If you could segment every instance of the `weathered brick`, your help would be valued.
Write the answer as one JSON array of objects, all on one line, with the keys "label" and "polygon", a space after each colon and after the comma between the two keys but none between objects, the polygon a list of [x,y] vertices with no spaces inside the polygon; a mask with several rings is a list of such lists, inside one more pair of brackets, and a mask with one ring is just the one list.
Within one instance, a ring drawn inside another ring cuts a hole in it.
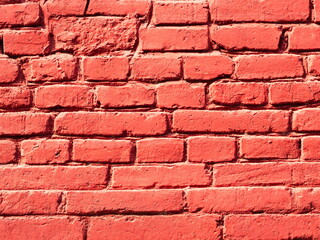
[{"label": "weathered brick", "polygon": [[0,87],[0,108],[10,109],[28,107],[31,105],[31,93],[30,89],[22,87]]},{"label": "weathered brick", "polygon": [[148,139],[143,139],[136,142],[137,150],[136,157],[138,162],[143,163],[168,163],[179,162],[183,161],[184,157],[184,142],[182,139],[174,138],[146,138]]},{"label": "weathered brick", "polygon": [[199,137],[192,137],[188,138],[187,143],[187,154],[189,162],[218,162],[231,161],[235,159],[236,151],[236,143],[235,138],[223,137],[197,136]]},{"label": "weathered brick", "polygon": [[103,162],[122,163],[126,163],[131,161],[131,157],[133,145],[131,141],[123,140],[117,140],[119,141],[111,140],[77,139],[73,141],[73,160],[83,162]]},{"label": "weathered brick", "polygon": [[125,167],[121,167],[113,168],[112,179],[112,187],[115,188],[129,189],[142,188],[167,188],[176,187],[199,186],[205,186],[210,184],[210,177],[202,164],[190,164],[186,165],[158,166],[143,166]]}]

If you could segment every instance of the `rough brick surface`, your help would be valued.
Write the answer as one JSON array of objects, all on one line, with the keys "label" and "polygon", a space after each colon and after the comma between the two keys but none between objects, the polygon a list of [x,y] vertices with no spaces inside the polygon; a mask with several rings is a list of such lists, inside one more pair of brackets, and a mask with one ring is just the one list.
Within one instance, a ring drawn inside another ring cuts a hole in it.
[{"label": "rough brick surface", "polygon": [[203,240],[303,240],[320,239],[320,80],[320,0],[0,0],[0,239],[9,240]]}]

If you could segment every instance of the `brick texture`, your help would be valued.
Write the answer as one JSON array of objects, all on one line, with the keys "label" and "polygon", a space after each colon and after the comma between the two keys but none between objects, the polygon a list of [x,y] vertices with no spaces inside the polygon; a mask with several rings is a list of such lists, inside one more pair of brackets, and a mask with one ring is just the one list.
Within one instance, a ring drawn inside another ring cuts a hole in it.
[{"label": "brick texture", "polygon": [[0,0],[0,240],[97,240],[101,239],[120,240],[302,240],[320,239],[320,55],[320,0]]}]

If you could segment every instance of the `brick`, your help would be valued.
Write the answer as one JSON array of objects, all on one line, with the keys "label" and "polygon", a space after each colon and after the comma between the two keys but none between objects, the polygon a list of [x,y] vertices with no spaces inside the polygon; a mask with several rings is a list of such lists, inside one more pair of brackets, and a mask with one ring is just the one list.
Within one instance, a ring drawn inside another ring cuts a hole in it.
[{"label": "brick", "polygon": [[288,124],[289,117],[288,112],[275,110],[265,111],[242,110],[234,111],[227,111],[219,110],[221,111],[198,110],[180,110],[173,113],[173,130],[179,132],[204,132],[227,133],[235,132],[238,133],[271,132],[286,132],[288,129]]},{"label": "brick", "polygon": [[198,137],[189,137],[187,140],[187,151],[188,161],[193,162],[218,162],[231,161],[235,159],[236,151],[236,143],[235,138],[225,137],[196,136]]},{"label": "brick", "polygon": [[320,76],[320,56],[318,55],[310,55],[312,56],[308,56],[308,70],[309,74],[311,74],[313,76]]},{"label": "brick", "polygon": [[81,139],[77,139],[73,141],[73,160],[83,162],[101,162],[122,163],[126,163],[131,162],[131,156],[133,149],[133,145],[131,141],[123,140],[109,140]]},{"label": "brick", "polygon": [[315,136],[306,136],[308,137],[303,137],[301,141],[302,141],[302,158],[305,160],[320,160],[320,153],[318,149],[318,148],[320,144],[320,138]]},{"label": "brick", "polygon": [[125,134],[134,136],[139,135],[146,136],[164,134],[167,130],[167,114],[164,113],[152,112],[143,113],[137,112],[72,112],[70,113],[60,113],[57,117],[55,123],[55,133],[62,135],[82,135],[87,136],[94,135],[105,136],[114,135],[119,136]]},{"label": "brick", "polygon": [[21,157],[23,162],[27,164],[51,164],[64,163],[69,160],[69,144],[70,144],[68,140],[58,139],[38,139],[36,140],[25,140],[21,142]]},{"label": "brick", "polygon": [[155,106],[155,91],[153,86],[145,85],[137,83],[132,84],[128,84],[123,86],[103,86],[97,88],[97,98],[103,108],[104,107],[118,108],[125,107],[133,107],[133,106],[137,107]]},{"label": "brick", "polygon": [[311,108],[307,109],[303,109],[295,111],[293,113],[292,127],[294,131],[303,132],[305,132],[320,131],[320,121],[319,123],[318,119],[320,116],[320,109],[316,108]]},{"label": "brick", "polygon": [[0,83],[9,83],[13,82],[17,79],[19,72],[17,61],[14,59],[4,58],[0,58]]},{"label": "brick", "polygon": [[0,208],[0,213],[3,215],[17,215],[38,214],[55,214],[57,213],[59,197],[60,197],[60,192],[30,191],[1,191],[0,194],[1,199]]},{"label": "brick", "polygon": [[31,92],[29,89],[21,87],[0,87],[0,108],[6,108],[10,109],[28,107],[31,105]]},{"label": "brick", "polygon": [[142,16],[147,15],[150,9],[151,2],[148,0],[125,0],[121,1],[115,0],[110,0],[106,1],[102,0],[92,0],[89,5],[88,7],[87,14],[90,15],[102,14],[103,15],[117,15],[121,16],[128,15],[135,15]]},{"label": "brick", "polygon": [[51,114],[39,113],[17,112],[15,113],[0,113],[0,135],[22,135],[20,136],[27,135],[32,135],[36,134],[41,135],[50,132],[51,126]]},{"label": "brick", "polygon": [[127,189],[144,188],[162,188],[196,186],[204,186],[210,184],[210,177],[202,164],[198,165],[194,164],[182,165],[162,166],[143,166],[123,167],[113,168],[112,179],[112,187],[115,188]]},{"label": "brick", "polygon": [[310,82],[295,82],[277,83],[271,84],[270,89],[270,102],[275,105],[280,104],[305,104],[319,102],[320,98],[319,91],[320,93],[320,83],[316,82]]},{"label": "brick", "polygon": [[175,82],[173,83],[168,83],[160,84],[157,88],[157,103],[158,107],[163,108],[203,108],[205,105],[205,84],[191,84],[184,82]]},{"label": "brick", "polygon": [[211,39],[214,45],[216,44],[221,47],[225,49],[232,50],[277,50],[282,32],[279,26],[274,25],[254,24],[242,24],[240,25],[228,25],[224,26],[212,25],[210,31],[211,35]]},{"label": "brick", "polygon": [[316,212],[318,213],[320,209],[320,201],[319,203],[320,195],[320,189],[318,188],[293,188],[292,191],[293,199],[292,208],[297,211],[302,213],[312,211],[312,212]]},{"label": "brick", "polygon": [[147,55],[133,58],[132,67],[132,75],[133,79],[138,80],[150,80],[155,81],[157,80],[176,79],[180,78],[181,72],[181,61],[177,57],[170,55]]},{"label": "brick", "polygon": [[207,50],[209,46],[208,45],[208,31],[207,27],[201,27],[198,26],[194,27],[166,27],[148,28],[140,30],[140,36],[141,46],[142,50],[147,51],[168,51],[191,50]]},{"label": "brick", "polygon": [[319,169],[320,171],[320,163],[314,162],[305,162],[303,163],[297,163],[292,165],[292,185],[309,186],[319,186],[320,184]]},{"label": "brick", "polygon": [[16,145],[13,141],[5,140],[1,140],[0,143],[0,164],[10,163],[15,161],[16,159]]},{"label": "brick", "polygon": [[234,212],[270,212],[268,213],[291,210],[291,199],[290,192],[287,188],[272,187],[254,188],[238,187],[236,188],[214,188],[192,189],[187,191],[187,197],[190,212],[194,212],[199,211],[207,213]]},{"label": "brick", "polygon": [[73,190],[100,189],[105,188],[106,183],[107,171],[107,167],[89,166],[39,166],[33,167],[18,166],[20,167],[13,166],[9,167],[3,166],[0,169],[2,180],[0,184],[0,188],[3,190],[26,190],[32,189],[37,190],[44,189]]},{"label": "brick", "polygon": [[269,185],[284,185],[291,182],[291,169],[290,164],[282,163],[257,163],[259,164],[251,163],[234,163],[236,164],[218,165],[213,165],[214,173],[213,177],[214,181],[214,186],[218,187],[237,186],[246,186]]},{"label": "brick", "polygon": [[83,72],[83,76],[86,81],[109,81],[126,80],[128,76],[129,70],[129,60],[125,57],[84,57],[82,64]]},{"label": "brick", "polygon": [[111,216],[96,218],[92,218],[88,230],[88,240],[108,239],[106,238],[123,240],[128,239],[136,240],[141,239],[147,240],[158,239],[169,239],[176,240],[181,239],[182,235],[186,239],[200,239],[204,240],[215,239],[219,239],[220,233],[221,231],[217,223],[219,216],[215,215],[175,215],[161,216]]},{"label": "brick", "polygon": [[43,10],[47,15],[52,16],[58,16],[83,15],[85,11],[86,5],[86,0],[45,0],[42,6]]},{"label": "brick", "polygon": [[303,22],[308,20],[309,14],[309,0],[298,0],[293,2],[285,0],[277,0],[257,1],[235,0],[210,0],[209,3],[210,3],[211,17],[213,21],[224,22],[244,22],[242,21],[251,22]]},{"label": "brick", "polygon": [[67,240],[82,239],[83,237],[83,227],[81,222],[79,218],[69,217],[23,217],[15,218],[11,217],[1,218],[0,221],[0,239],[9,239],[16,240],[20,239],[37,240],[43,240],[50,239],[54,240],[61,239]]},{"label": "brick", "polygon": [[[289,36],[289,50],[306,50],[304,51],[313,50],[319,50],[320,48],[319,40],[320,38],[320,28],[319,26],[315,24],[310,24],[312,25],[302,25],[298,27],[293,27],[291,32]],[[307,38],[304,36],[308,36]]]},{"label": "brick", "polygon": [[182,139],[174,138],[150,138],[146,139],[143,139],[136,142],[137,150],[136,157],[136,161],[140,163],[170,163],[179,162],[183,161],[184,157],[184,142]]},{"label": "brick", "polygon": [[96,17],[63,17],[50,20],[49,25],[49,31],[52,33],[55,43],[53,51],[72,51],[76,54],[81,55],[93,55],[98,53],[100,54],[112,51],[121,50],[129,50],[134,48],[136,39],[137,25],[136,19],[112,17]]},{"label": "brick", "polygon": [[75,58],[71,55],[67,54],[56,54],[45,57],[35,58],[30,59],[28,63],[24,64],[24,74],[27,81],[32,82],[57,81],[75,80],[77,76],[76,70],[77,62]]},{"label": "brick", "polygon": [[319,22],[320,18],[320,1],[318,0],[314,0],[313,4],[314,6],[313,5],[314,9],[313,16],[316,22]]},{"label": "brick", "polygon": [[316,239],[320,237],[318,229],[318,225],[320,224],[320,219],[318,215],[298,215],[294,214],[290,215],[280,215],[277,214],[273,215],[230,215],[225,218],[225,238],[230,239],[241,239],[244,235],[246,239],[250,240],[257,239],[266,239],[270,240],[287,239]]},{"label": "brick", "polygon": [[72,108],[72,107],[79,108],[89,108],[93,106],[93,93],[90,87],[78,85],[79,86],[73,85],[55,85],[53,86],[43,86],[36,89],[35,94],[35,106],[39,108],[67,107]]},{"label": "brick", "polygon": [[241,149],[240,153],[243,158],[252,159],[271,159],[275,158],[286,159],[294,159],[299,157],[299,144],[298,140],[294,138],[282,137],[243,137],[240,141],[240,149]]},{"label": "brick", "polygon": [[210,85],[209,90],[209,97],[210,101],[217,104],[226,105],[263,105],[267,103],[267,85],[260,83],[242,83],[228,82],[226,83],[215,83]]},{"label": "brick", "polygon": [[102,191],[94,192],[96,191],[68,192],[67,195],[67,204],[66,209],[67,213],[78,214],[86,214],[109,213],[113,212],[117,213],[154,212],[177,212],[183,210],[183,205],[182,190],[158,190],[120,191],[106,190],[108,191]]},{"label": "brick", "polygon": [[184,78],[194,80],[209,80],[217,78],[231,75],[233,71],[233,64],[232,60],[228,57],[223,55],[210,55],[206,54],[200,55],[192,55],[184,57]]},{"label": "brick", "polygon": [[49,33],[44,30],[21,30],[17,31],[10,31],[3,34],[4,53],[10,55],[16,56],[25,55],[36,55],[45,54],[49,52]]},{"label": "brick", "polygon": [[178,2],[156,1],[153,6],[153,14],[152,21],[155,25],[164,24],[204,24],[208,22],[208,7],[206,3],[193,1],[187,2]]},{"label": "brick", "polygon": [[288,78],[301,77],[304,75],[304,71],[302,63],[298,55],[280,54],[282,55],[274,54],[270,54],[268,55],[256,55],[240,56],[235,59],[236,64],[235,73],[235,77],[238,79],[267,79]]},{"label": "brick", "polygon": [[37,25],[39,22],[40,18],[39,13],[40,15],[40,11],[39,4],[35,3],[21,3],[23,4],[5,5],[0,5],[0,15],[2,16],[0,20],[0,26],[4,27],[19,26],[28,26]]}]

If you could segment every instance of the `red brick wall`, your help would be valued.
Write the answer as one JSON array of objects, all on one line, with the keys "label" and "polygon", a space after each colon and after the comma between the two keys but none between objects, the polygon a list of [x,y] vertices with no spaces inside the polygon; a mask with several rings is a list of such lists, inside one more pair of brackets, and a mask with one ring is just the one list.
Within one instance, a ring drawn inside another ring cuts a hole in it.
[{"label": "red brick wall", "polygon": [[320,0],[177,0],[173,1],[121,0],[0,0],[0,240],[113,240],[248,239],[252,240],[309,239],[320,239],[320,55]]}]

